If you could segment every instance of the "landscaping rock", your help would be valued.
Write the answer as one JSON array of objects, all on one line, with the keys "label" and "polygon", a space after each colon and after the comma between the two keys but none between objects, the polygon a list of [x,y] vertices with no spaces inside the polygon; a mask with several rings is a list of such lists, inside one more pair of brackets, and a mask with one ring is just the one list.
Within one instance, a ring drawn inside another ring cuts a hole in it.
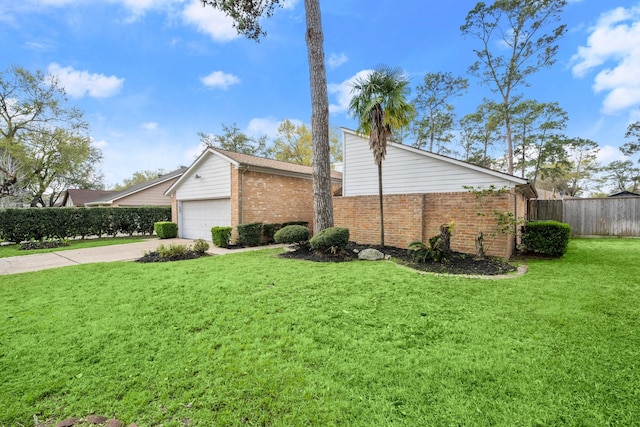
[{"label": "landscaping rock", "polygon": [[69,418],[61,421],[56,424],[56,427],[71,427],[75,425],[78,421],[78,419],[76,418]]},{"label": "landscaping rock", "polygon": [[369,248],[361,251],[358,255],[359,260],[364,260],[375,261],[384,259],[385,255],[377,249]]},{"label": "landscaping rock", "polygon": [[97,424],[101,424],[107,421],[107,417],[102,416],[98,415],[90,415],[86,417],[86,421],[89,423],[99,425]]},{"label": "landscaping rock", "polygon": [[121,422],[117,419],[113,418],[115,419],[111,419],[107,422],[106,427],[121,427]]}]

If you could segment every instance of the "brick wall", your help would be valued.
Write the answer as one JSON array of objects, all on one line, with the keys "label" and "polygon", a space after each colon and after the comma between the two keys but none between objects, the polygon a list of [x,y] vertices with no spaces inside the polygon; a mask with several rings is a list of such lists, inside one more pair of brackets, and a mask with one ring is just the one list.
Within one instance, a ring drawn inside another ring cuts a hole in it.
[{"label": "brick wall", "polygon": [[[451,241],[452,250],[467,253],[475,253],[475,239],[479,232],[483,231],[485,235],[485,247],[487,254],[508,258],[513,253],[514,245],[512,236],[495,234],[495,224],[492,211],[513,212],[518,199],[517,215],[521,217],[525,212],[526,201],[520,193],[514,198],[514,193],[497,195],[478,200],[473,194],[467,192],[422,194],[388,195],[384,196],[385,234],[385,244],[390,246],[405,247],[414,240],[426,241],[438,233],[441,224],[455,223]],[[351,240],[365,244],[380,244],[379,200],[377,196],[352,196],[350,197],[333,197],[335,226],[349,227]]]}]

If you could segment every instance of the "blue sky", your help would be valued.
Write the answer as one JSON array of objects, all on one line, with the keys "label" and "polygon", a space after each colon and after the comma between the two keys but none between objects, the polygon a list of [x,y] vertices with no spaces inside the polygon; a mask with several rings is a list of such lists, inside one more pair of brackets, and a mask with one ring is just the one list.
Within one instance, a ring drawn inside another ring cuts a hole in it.
[{"label": "blue sky", "polygon": [[[287,119],[310,124],[310,101],[303,0],[291,0],[263,25],[269,34],[258,43],[236,35],[228,20],[210,7],[203,8],[199,0],[25,0],[0,3],[0,69],[15,65],[59,75],[72,104],[84,111],[94,143],[102,149],[104,158],[101,168],[108,188],[139,170],[171,169],[190,164],[201,150],[198,132],[221,134],[221,124],[235,124],[247,134],[273,136],[280,121]],[[533,77],[523,95],[541,102],[557,102],[570,114],[567,135],[592,139],[600,144],[603,164],[622,157],[617,148],[624,143],[626,125],[640,119],[640,0],[570,0],[562,16],[569,30],[561,42],[556,64]],[[357,127],[346,108],[350,80],[379,64],[401,67],[410,75],[413,87],[420,84],[425,73],[442,71],[465,77],[474,57],[475,40],[463,38],[459,29],[476,0],[408,0],[401,2],[386,0],[324,0],[322,6],[331,126]],[[485,96],[492,95],[470,75],[470,92],[454,102],[459,116],[472,112]]]}]

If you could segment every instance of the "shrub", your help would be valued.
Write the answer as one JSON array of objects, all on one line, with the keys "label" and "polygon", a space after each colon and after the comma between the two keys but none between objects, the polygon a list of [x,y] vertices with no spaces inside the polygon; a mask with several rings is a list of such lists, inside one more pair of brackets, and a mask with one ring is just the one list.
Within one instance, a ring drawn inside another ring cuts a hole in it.
[{"label": "shrub", "polygon": [[275,241],[275,233],[280,230],[284,225],[276,223],[272,224],[266,223],[262,225],[262,232],[263,242],[268,244]]},{"label": "shrub", "polygon": [[229,246],[230,239],[232,231],[232,227],[216,226],[211,229],[212,239],[213,244],[221,248],[225,248]]},{"label": "shrub", "polygon": [[284,227],[291,225],[301,225],[307,227],[308,227],[309,223],[308,221],[289,221],[281,224],[283,228]]},{"label": "shrub", "polygon": [[310,235],[309,231],[307,227],[302,225],[289,225],[283,228],[282,228],[275,233],[274,238],[276,243],[289,244],[301,244],[309,240]]},{"label": "shrub", "polygon": [[166,259],[178,259],[183,258],[187,256],[189,252],[189,248],[185,245],[177,244],[172,244],[168,246],[162,244],[157,247],[156,251],[161,258]]},{"label": "shrub", "polygon": [[262,223],[248,223],[246,224],[241,224],[237,226],[238,234],[238,244],[241,246],[259,246],[262,233]]},{"label": "shrub", "polygon": [[341,227],[332,227],[322,230],[311,238],[309,241],[310,246],[315,250],[323,252],[336,252],[345,249],[349,240],[349,229]]},{"label": "shrub", "polygon": [[568,224],[555,221],[539,221],[535,222],[528,222],[523,228],[522,239],[527,251],[552,256],[561,256],[566,252],[571,232],[571,228]]},{"label": "shrub", "polygon": [[177,224],[171,222],[165,221],[161,221],[154,224],[154,230],[158,237],[162,239],[175,238],[177,237],[178,229]]},{"label": "shrub", "polygon": [[208,250],[210,246],[209,245],[205,240],[201,239],[196,239],[194,242],[193,247],[193,251],[198,254],[202,255]]},{"label": "shrub", "polygon": [[441,237],[439,234],[430,238],[427,244],[421,241],[415,241],[409,244],[408,249],[415,263],[419,263],[429,261],[433,261],[440,262],[444,257],[446,252],[443,247]]}]

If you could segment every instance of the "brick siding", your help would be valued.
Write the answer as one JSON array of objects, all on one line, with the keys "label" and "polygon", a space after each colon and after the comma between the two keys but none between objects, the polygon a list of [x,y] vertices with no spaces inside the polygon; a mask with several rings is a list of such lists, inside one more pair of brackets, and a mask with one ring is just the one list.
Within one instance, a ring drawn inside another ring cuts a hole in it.
[{"label": "brick siding", "polygon": [[[412,241],[419,240],[426,241],[431,237],[438,234],[440,225],[455,222],[451,242],[452,250],[467,253],[475,253],[475,240],[479,232],[483,231],[485,235],[485,249],[487,254],[507,258],[513,253],[515,243],[512,236],[497,234],[493,217],[494,210],[502,212],[516,212],[516,202],[518,218],[525,214],[526,199],[519,193],[502,194],[484,198],[481,202],[472,194],[467,192],[422,194],[388,195],[384,196],[385,240],[386,245],[406,248]],[[351,240],[365,244],[380,244],[379,196],[352,196],[350,197],[333,197],[335,226],[349,227]]]}]

